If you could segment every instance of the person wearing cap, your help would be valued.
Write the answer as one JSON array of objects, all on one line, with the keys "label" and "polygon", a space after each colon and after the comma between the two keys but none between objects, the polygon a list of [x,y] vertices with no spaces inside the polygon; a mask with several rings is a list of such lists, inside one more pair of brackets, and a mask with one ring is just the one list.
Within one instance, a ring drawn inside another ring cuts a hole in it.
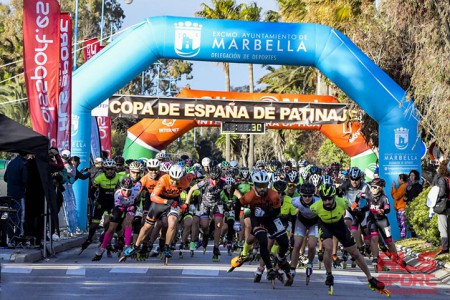
[{"label": "person wearing cap", "polygon": [[75,236],[78,225],[76,202],[75,195],[73,191],[72,185],[75,180],[77,171],[75,167],[70,163],[71,156],[71,152],[66,149],[61,152],[61,156],[63,160],[65,169],[68,175],[68,179],[66,183],[64,183],[64,189],[63,195],[64,199],[63,204],[65,216],[67,224],[67,231],[70,238]]}]

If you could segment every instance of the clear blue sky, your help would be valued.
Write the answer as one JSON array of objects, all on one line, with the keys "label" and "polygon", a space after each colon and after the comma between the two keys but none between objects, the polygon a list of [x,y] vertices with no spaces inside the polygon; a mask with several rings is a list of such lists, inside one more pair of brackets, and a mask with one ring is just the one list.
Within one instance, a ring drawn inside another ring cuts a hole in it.
[{"label": "clear blue sky", "polygon": [[[211,0],[200,1],[196,0],[134,0],[132,4],[128,5],[124,4],[124,0],[118,0],[122,5],[126,16],[122,29],[139,22],[148,17],[157,16],[172,16],[193,17],[195,12],[201,10],[201,2],[211,6]],[[221,66],[213,62],[203,62],[193,61],[193,79],[186,82],[182,81],[177,86],[182,87],[189,82],[191,89],[206,90],[212,90],[225,91],[225,77]],[[230,77],[232,86],[240,86],[249,85],[248,76],[248,64],[230,64]],[[277,1],[273,0],[261,0],[257,2],[259,6],[263,8],[262,13],[268,10],[273,10],[278,11]],[[254,65],[254,75],[255,85],[259,78],[263,76],[266,72],[261,65]],[[251,0],[245,1],[237,0],[236,3],[251,3]]]}]

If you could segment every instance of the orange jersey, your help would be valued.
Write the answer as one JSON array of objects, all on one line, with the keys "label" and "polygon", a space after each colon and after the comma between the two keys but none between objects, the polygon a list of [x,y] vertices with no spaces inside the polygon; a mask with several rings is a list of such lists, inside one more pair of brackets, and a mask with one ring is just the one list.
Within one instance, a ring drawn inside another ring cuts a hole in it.
[{"label": "orange jersey", "polygon": [[149,194],[151,194],[156,186],[159,179],[160,178],[164,175],[166,174],[162,172],[157,178],[156,180],[152,179],[148,176],[148,174],[142,177],[140,181],[142,185],[141,188],[141,192],[144,188],[148,190]]},{"label": "orange jersey", "polygon": [[253,188],[239,199],[242,205],[249,205],[251,210],[257,207],[261,208],[267,212],[271,209],[281,208],[281,200],[279,194],[272,189],[268,189],[268,193],[266,197],[262,198],[256,195],[255,191]]},{"label": "orange jersey", "polygon": [[170,181],[170,177],[168,174],[161,176],[157,183],[157,184],[153,191],[151,195],[151,201],[160,204],[164,204],[166,199],[174,199],[174,200],[179,198],[181,192],[189,187],[191,183],[195,178],[195,174],[188,173],[181,178],[177,185],[171,185]]}]

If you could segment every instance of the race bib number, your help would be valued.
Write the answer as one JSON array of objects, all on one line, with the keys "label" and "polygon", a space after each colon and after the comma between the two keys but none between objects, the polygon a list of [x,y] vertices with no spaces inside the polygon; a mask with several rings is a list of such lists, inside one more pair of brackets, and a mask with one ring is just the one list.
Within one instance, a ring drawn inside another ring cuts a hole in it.
[{"label": "race bib number", "polygon": [[259,207],[256,207],[255,209],[255,213],[254,213],[256,217],[263,217],[265,214],[264,210]]},{"label": "race bib number", "polygon": [[285,228],[283,224],[279,218],[278,218],[273,221],[275,225],[276,229],[276,233],[278,233],[284,230],[285,230]]},{"label": "race bib number", "polygon": [[392,235],[391,228],[392,227],[388,226],[384,228],[385,234],[387,238],[391,237]]}]

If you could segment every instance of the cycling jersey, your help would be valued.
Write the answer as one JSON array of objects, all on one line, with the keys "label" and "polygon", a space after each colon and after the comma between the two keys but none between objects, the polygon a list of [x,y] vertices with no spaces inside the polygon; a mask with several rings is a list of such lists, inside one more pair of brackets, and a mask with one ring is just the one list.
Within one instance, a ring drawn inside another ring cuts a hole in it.
[{"label": "cycling jersey", "polygon": [[159,180],[151,195],[151,201],[160,204],[164,204],[166,199],[178,200],[181,192],[189,187],[191,183],[195,178],[195,174],[188,173],[182,177],[180,181],[175,185],[171,185],[170,180],[170,176],[167,174],[162,176]]},{"label": "cycling jersey", "polygon": [[114,201],[114,194],[116,187],[120,181],[120,177],[117,173],[112,179],[107,178],[104,172],[94,179],[94,185],[98,186],[99,190],[99,193],[98,202],[102,203],[109,202],[113,203]]},{"label": "cycling jersey", "polygon": [[[281,201],[278,193],[268,188],[268,194],[263,198],[255,194],[257,193],[253,189],[247,193],[240,198],[239,201],[242,205],[248,205],[253,212],[257,208],[262,209],[266,214],[273,209],[279,209],[281,206]],[[240,209],[240,204],[239,207]]]},{"label": "cycling jersey", "polygon": [[249,183],[242,183],[238,184],[237,188],[239,192],[243,195],[251,190],[251,184]]},{"label": "cycling jersey", "polygon": [[[310,206],[309,207],[302,204],[301,201],[300,197],[296,197],[292,199],[292,205],[298,209],[298,213],[297,216],[298,220],[304,224],[304,225],[311,226],[315,224],[317,224],[318,218],[316,214],[311,211]],[[313,197],[311,206],[312,205],[317,202],[321,199],[317,197]]]},{"label": "cycling jersey", "polygon": [[281,206],[280,218],[282,219],[286,219],[290,217],[291,216],[295,216],[297,213],[297,209],[293,206],[292,202],[292,198],[287,195],[284,195],[283,198],[283,202]]},{"label": "cycling jersey", "polygon": [[349,203],[347,199],[338,197],[335,197],[335,207],[330,210],[325,209],[323,205],[323,201],[320,200],[311,205],[310,208],[311,212],[318,216],[323,223],[330,224],[336,223],[343,218],[344,213],[349,206]]},{"label": "cycling jersey", "polygon": [[135,204],[136,200],[140,193],[140,184],[138,184],[138,185],[132,188],[130,196],[128,197],[123,196],[123,195],[120,188],[115,192],[114,197],[114,205],[116,206],[127,207],[131,206]]},{"label": "cycling jersey", "polygon": [[216,184],[213,184],[212,180],[208,178],[208,179],[201,181],[197,183],[197,188],[202,190],[202,205],[212,206],[213,205],[221,201],[220,192],[224,189],[226,185],[225,180],[224,182],[221,178]]}]

